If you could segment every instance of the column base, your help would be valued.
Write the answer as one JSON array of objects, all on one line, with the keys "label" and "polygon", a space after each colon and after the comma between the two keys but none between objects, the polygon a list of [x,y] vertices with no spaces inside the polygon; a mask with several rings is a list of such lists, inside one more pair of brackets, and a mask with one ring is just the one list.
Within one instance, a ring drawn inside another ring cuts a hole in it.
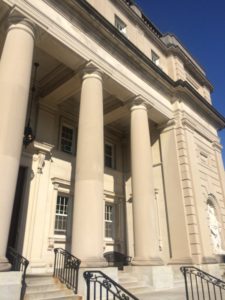
[{"label": "column base", "polygon": [[141,257],[136,257],[133,259],[131,264],[135,266],[159,266],[164,265],[164,264],[161,258],[159,257],[149,257],[145,258]]},{"label": "column base", "polygon": [[101,257],[99,258],[81,258],[81,263],[80,267],[83,268],[97,268],[95,267],[99,268],[106,267],[108,266],[108,264],[105,260],[105,259]]},{"label": "column base", "polygon": [[215,258],[217,257],[209,256],[203,256],[202,259],[202,264],[214,264],[218,263],[217,259]]},{"label": "column base", "polygon": [[184,257],[180,258],[171,258],[169,262],[168,261],[168,265],[184,265],[182,264],[189,265],[193,265],[194,263],[192,258],[190,257]]},{"label": "column base", "polygon": [[0,272],[9,271],[11,270],[11,265],[8,260],[7,258],[0,257]]}]

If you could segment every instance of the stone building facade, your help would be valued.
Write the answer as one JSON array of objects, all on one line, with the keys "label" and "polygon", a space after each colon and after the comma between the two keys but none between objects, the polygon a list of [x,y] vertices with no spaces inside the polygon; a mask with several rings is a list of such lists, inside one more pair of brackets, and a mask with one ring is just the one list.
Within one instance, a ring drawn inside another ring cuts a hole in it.
[{"label": "stone building facade", "polygon": [[[216,132],[225,127],[225,119],[212,105],[210,96],[212,87],[203,70],[177,39],[174,35],[161,33],[131,0],[66,0],[62,1],[46,0],[0,0],[0,92],[0,164],[1,168],[0,203],[0,269],[7,268],[6,249],[11,245],[30,260],[30,272],[52,269],[54,248],[63,247],[82,260],[82,266],[97,267],[105,266],[104,253],[113,250],[132,256],[132,264],[140,266],[178,264],[201,264],[216,263],[225,249],[225,183],[220,141]],[[23,143],[24,129],[29,124],[35,136],[34,141],[25,147]],[[34,65],[38,61],[37,76],[34,80]]]}]

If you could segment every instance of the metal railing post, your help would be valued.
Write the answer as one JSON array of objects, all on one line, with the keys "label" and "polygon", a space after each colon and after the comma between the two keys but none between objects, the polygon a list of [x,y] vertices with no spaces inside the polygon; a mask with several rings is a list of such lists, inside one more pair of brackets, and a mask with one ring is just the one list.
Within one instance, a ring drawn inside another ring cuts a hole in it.
[{"label": "metal railing post", "polygon": [[23,272],[22,277],[22,282],[20,298],[22,300],[24,297],[26,289],[26,271],[29,264],[29,261],[24,257],[17,252],[14,248],[10,247],[7,250],[7,257],[12,266],[11,270],[14,271],[21,271]]},{"label": "metal railing post", "polygon": [[81,261],[67,251],[61,248],[55,248],[54,251],[55,255],[53,276],[58,278],[62,283],[66,284],[66,286],[74,291],[74,293],[77,293],[78,287],[78,276],[79,268]]},{"label": "metal railing post", "polygon": [[[180,269],[183,274],[185,283],[186,299],[189,300],[196,300],[194,299],[200,300],[204,300],[208,299],[213,300],[221,300],[225,299],[225,282],[220,279],[213,276],[208,273],[197,268],[192,266],[187,266],[185,267],[181,267]],[[189,296],[189,292],[190,290],[190,294]],[[193,281],[192,279],[193,276]]]},{"label": "metal railing post", "polygon": [[[115,300],[140,300],[112,279],[102,272],[97,270],[95,271],[85,271],[83,275],[86,282],[86,300],[97,300],[95,299],[104,300],[112,299]],[[102,292],[102,290],[105,290],[105,293]]]}]

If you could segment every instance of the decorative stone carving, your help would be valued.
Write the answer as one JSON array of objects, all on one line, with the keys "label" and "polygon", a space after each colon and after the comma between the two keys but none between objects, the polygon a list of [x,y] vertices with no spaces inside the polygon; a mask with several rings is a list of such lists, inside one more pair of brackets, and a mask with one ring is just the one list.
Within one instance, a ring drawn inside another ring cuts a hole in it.
[{"label": "decorative stone carving", "polygon": [[33,160],[36,161],[37,159],[38,163],[37,168],[37,173],[42,174],[42,170],[45,164],[45,160],[50,158],[52,154],[52,150],[54,146],[46,143],[41,143],[37,141],[34,141],[33,148],[39,153],[35,155],[34,154]]},{"label": "decorative stone carving", "polygon": [[221,230],[219,222],[217,218],[214,206],[209,202],[207,204],[207,209],[209,220],[209,225],[211,237],[212,242],[213,246],[213,252],[216,254],[221,254],[221,252],[223,252],[222,248],[220,232]]}]

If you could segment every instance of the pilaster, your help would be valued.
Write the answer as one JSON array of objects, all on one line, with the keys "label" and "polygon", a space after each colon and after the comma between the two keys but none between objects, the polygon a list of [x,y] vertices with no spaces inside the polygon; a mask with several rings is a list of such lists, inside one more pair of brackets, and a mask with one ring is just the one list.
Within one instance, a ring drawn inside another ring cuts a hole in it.
[{"label": "pilaster", "polygon": [[26,257],[30,260],[30,268],[43,267],[43,261],[42,257],[44,252],[45,253],[47,249],[47,238],[48,232],[46,232],[46,223],[49,217],[50,213],[48,207],[48,183],[50,175],[51,160],[53,145],[42,143],[35,141],[33,145],[33,149],[32,174],[33,174],[32,179],[30,186],[29,202],[28,203],[27,214],[26,229],[24,237],[23,254]]},{"label": "pilaster", "polygon": [[199,163],[197,155],[197,147],[195,137],[196,133],[195,130],[196,126],[192,121],[186,118],[184,118],[181,120],[183,127],[184,140],[187,158],[186,171],[182,179],[190,182],[187,188],[183,183],[183,187],[185,190],[185,202],[186,212],[188,227],[190,238],[190,244],[194,263],[208,263],[217,262],[212,252],[211,242],[209,232],[209,226],[207,218],[207,210],[206,199],[204,199],[201,184],[200,174]]},{"label": "pilaster", "polygon": [[190,247],[190,242],[187,223],[186,224],[185,202],[184,204],[185,194],[182,185],[182,175],[179,160],[182,159],[182,161],[186,166],[187,160],[183,147],[183,135],[177,127],[178,126],[176,120],[174,119],[160,126],[159,129],[161,129],[160,137],[161,151],[163,167],[163,174],[164,180],[168,221],[168,228],[170,248],[170,259],[169,263],[173,264],[192,263]]}]

